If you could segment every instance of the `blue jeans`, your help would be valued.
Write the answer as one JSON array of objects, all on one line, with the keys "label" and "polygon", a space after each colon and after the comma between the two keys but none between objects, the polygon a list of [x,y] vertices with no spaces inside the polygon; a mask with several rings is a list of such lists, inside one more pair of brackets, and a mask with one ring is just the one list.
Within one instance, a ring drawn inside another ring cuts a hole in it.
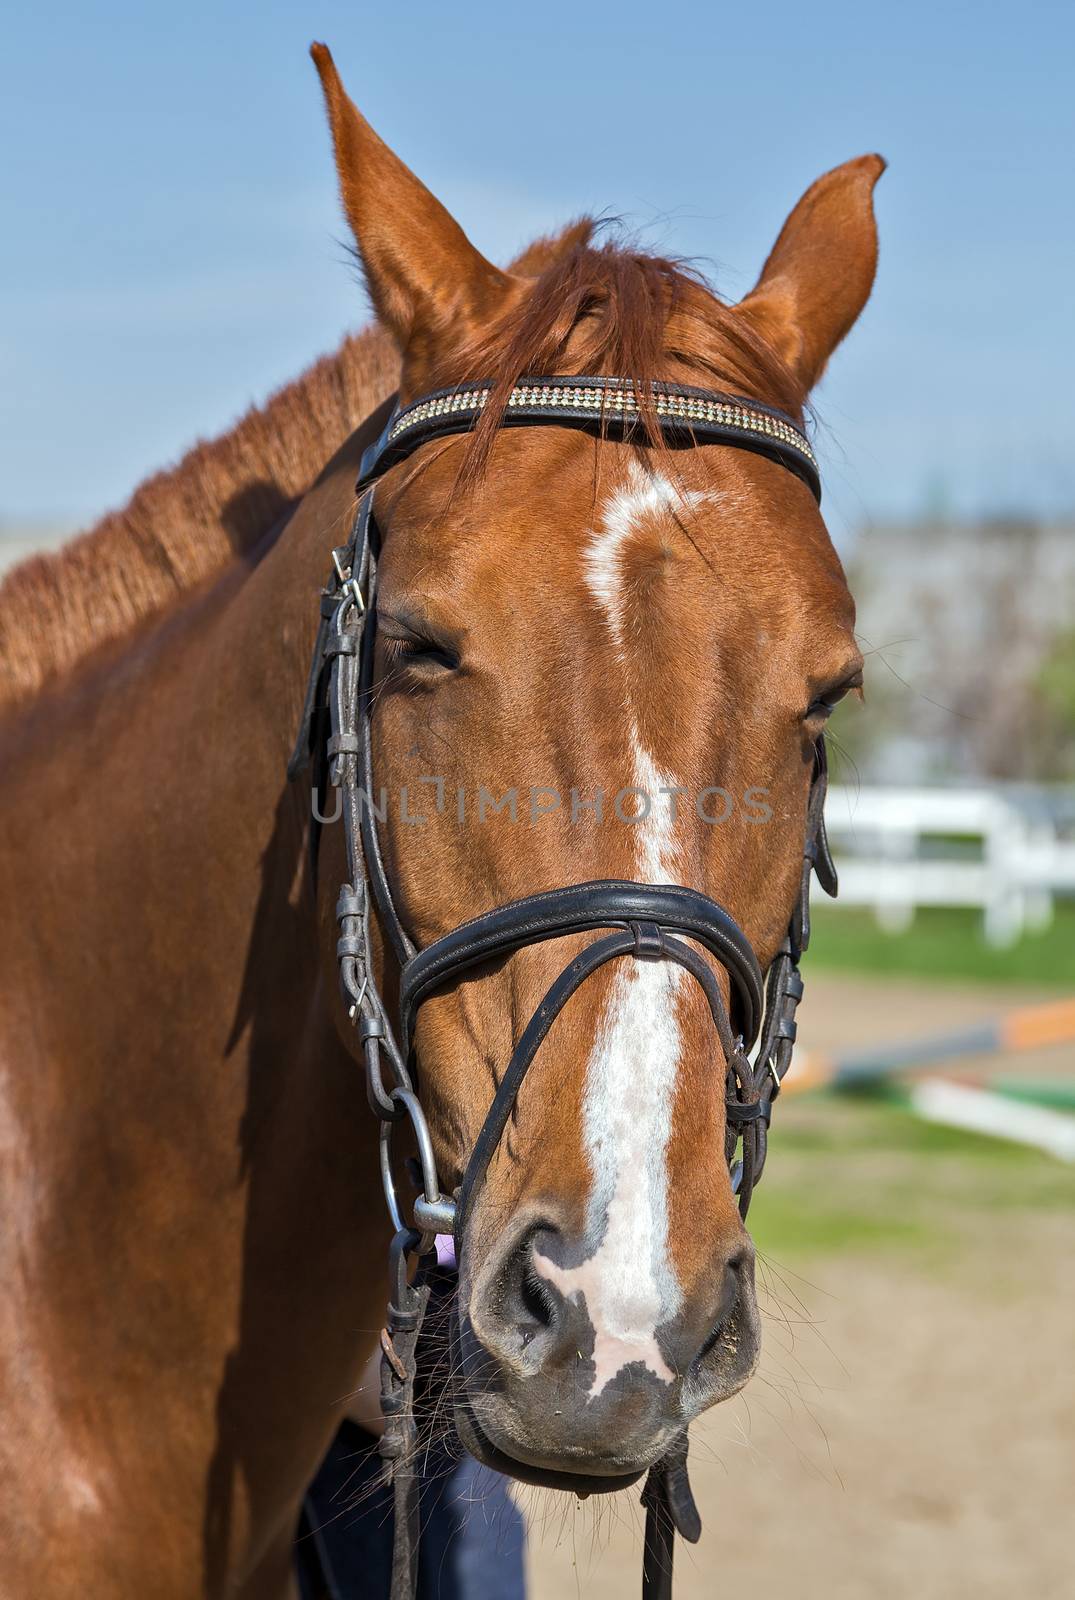
[{"label": "blue jeans", "polygon": [[[507,1480],[466,1456],[461,1460],[430,1452],[423,1456],[423,1484],[420,1503],[421,1533],[418,1600],[525,1600],[525,1535],[522,1517],[507,1492]],[[302,1600],[385,1600],[389,1593],[392,1539],[392,1489],[379,1482],[381,1465],[374,1438],[352,1422],[344,1421],[307,1495],[295,1554]]]}]

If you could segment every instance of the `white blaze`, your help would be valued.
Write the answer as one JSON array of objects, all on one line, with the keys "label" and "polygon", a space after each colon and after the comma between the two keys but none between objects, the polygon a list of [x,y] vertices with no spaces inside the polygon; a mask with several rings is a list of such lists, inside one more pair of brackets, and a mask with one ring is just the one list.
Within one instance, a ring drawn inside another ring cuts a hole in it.
[{"label": "white blaze", "polygon": [[[592,1254],[578,1266],[565,1268],[536,1252],[535,1268],[566,1295],[583,1294],[595,1334],[593,1396],[626,1365],[638,1361],[664,1382],[674,1378],[658,1346],[655,1329],[678,1311],[683,1298],[668,1253],[668,1148],[681,1045],[676,1003],[684,972],[670,962],[618,960],[607,1008],[599,1026],[587,1071],[583,1109],[584,1144],[594,1178],[587,1209],[586,1237],[597,1244]],[[679,510],[703,497],[681,495],[665,477],[647,474],[632,462],[626,485],[611,497],[585,556],[587,584],[602,607],[618,660],[625,661],[622,554],[645,517]],[[637,880],[654,883],[677,881],[673,797],[659,793],[677,786],[643,746],[627,693],[632,784],[648,798],[635,802],[641,819],[634,823]]]}]

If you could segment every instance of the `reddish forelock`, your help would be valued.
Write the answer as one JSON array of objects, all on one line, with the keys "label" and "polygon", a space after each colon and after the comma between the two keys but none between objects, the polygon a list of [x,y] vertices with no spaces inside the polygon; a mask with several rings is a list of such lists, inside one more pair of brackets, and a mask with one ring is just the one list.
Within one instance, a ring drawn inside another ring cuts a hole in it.
[{"label": "reddish forelock", "polygon": [[638,391],[645,438],[657,449],[663,444],[648,387],[654,379],[689,381],[753,397],[801,417],[807,396],[793,374],[748,321],[719,299],[700,274],[681,261],[630,250],[613,240],[597,245],[582,241],[554,259],[524,296],[498,320],[478,330],[465,347],[443,357],[430,387],[449,387],[466,380],[491,382],[492,391],[463,462],[461,482],[475,482],[485,466],[512,389],[521,378],[574,372],[628,379]]}]

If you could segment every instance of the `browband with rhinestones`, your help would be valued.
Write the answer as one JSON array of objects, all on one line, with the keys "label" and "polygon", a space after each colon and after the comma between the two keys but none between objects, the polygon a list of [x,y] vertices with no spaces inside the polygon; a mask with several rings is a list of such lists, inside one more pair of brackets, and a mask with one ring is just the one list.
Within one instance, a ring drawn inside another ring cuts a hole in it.
[{"label": "browband with rhinestones", "polygon": [[[678,446],[720,444],[753,450],[769,457],[801,477],[819,503],[821,495],[818,463],[805,433],[787,414],[757,401],[713,391],[655,381],[648,386],[658,424],[668,444]],[[527,378],[513,387],[502,415],[501,426],[545,424],[576,427],[606,437],[644,441],[637,387],[628,380],[604,377]],[[490,383],[471,383],[429,394],[394,412],[379,439],[363,453],[357,488],[362,491],[372,480],[412,454],[422,443],[446,435],[471,431],[494,389]]]}]

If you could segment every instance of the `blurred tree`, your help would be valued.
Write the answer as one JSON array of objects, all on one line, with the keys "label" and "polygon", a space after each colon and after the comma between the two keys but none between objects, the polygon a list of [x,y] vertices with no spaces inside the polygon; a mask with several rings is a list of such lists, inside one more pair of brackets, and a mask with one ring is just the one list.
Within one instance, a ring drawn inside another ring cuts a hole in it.
[{"label": "blurred tree", "polygon": [[1075,778],[1075,627],[1056,632],[1040,667],[1036,684],[1040,718],[1043,722],[1043,754],[1054,770],[1047,775],[1059,778]]},{"label": "blurred tree", "polygon": [[1075,531],[1069,518],[1045,525],[1025,516],[1007,514],[967,521],[868,525],[860,535],[848,573],[859,604],[859,636],[867,662],[868,710],[857,718],[852,706],[833,731],[854,756],[864,779],[884,781],[975,779],[1034,782],[1070,779],[1075,771]]}]

